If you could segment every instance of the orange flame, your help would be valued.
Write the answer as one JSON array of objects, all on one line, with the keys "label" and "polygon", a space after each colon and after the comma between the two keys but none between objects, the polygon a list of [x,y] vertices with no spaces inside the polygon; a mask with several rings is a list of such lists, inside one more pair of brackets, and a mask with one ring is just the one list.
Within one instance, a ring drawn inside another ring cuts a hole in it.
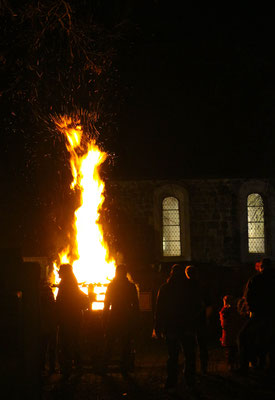
[{"label": "orange flame", "polygon": [[[79,122],[64,116],[54,120],[59,131],[66,137],[66,147],[70,155],[70,162],[73,179],[71,185],[71,189],[80,188],[81,196],[81,206],[75,211],[74,220],[74,228],[76,233],[76,237],[74,243],[69,245],[59,256],[60,263],[69,262],[73,265],[73,270],[77,280],[86,286],[86,293],[88,284],[98,284],[101,288],[96,296],[99,301],[104,300],[104,293],[106,290],[106,284],[114,277],[115,271],[115,261],[110,258],[107,244],[104,241],[102,228],[98,222],[102,205],[104,201],[104,184],[99,175],[99,166],[106,160],[107,154],[101,151],[93,140],[89,142],[83,140],[83,132]],[[71,254],[76,254],[76,259],[72,260]],[[104,307],[102,302],[100,308]]]}]

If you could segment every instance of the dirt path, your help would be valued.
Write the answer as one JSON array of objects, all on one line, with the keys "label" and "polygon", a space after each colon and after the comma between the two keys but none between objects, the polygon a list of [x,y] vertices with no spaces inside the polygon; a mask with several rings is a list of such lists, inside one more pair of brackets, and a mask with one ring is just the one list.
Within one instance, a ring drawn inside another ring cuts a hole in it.
[{"label": "dirt path", "polygon": [[97,374],[87,365],[80,374],[74,374],[67,380],[63,381],[60,375],[56,374],[44,379],[42,400],[109,400],[113,399],[138,400],[193,399],[226,400],[275,400],[275,383],[263,373],[252,372],[246,377],[241,377],[236,374],[228,374],[221,349],[212,349],[210,353],[209,373],[205,375],[198,374],[196,391],[191,391],[186,388],[181,375],[177,393],[173,395],[166,394],[163,390],[165,380],[166,350],[164,344],[153,344],[137,354],[135,372],[126,376],[121,374],[115,365],[111,366],[105,375]]}]

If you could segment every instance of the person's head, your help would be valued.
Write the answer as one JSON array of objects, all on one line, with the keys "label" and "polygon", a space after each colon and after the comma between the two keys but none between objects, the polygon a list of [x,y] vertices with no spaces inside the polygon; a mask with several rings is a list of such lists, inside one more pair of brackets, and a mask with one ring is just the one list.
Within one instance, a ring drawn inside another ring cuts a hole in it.
[{"label": "person's head", "polygon": [[192,265],[190,265],[185,268],[185,274],[187,278],[187,279],[192,280],[198,280],[199,278],[199,273],[198,268]]},{"label": "person's head", "polygon": [[255,269],[257,272],[261,272],[261,268],[262,262],[261,261],[257,261],[255,264]]},{"label": "person's head", "polygon": [[268,258],[263,258],[261,261],[260,272],[262,272],[271,268],[272,266],[271,260]]},{"label": "person's head", "polygon": [[223,298],[223,302],[224,306],[233,306],[234,304],[234,297],[231,295],[225,295]]},{"label": "person's head", "polygon": [[66,278],[68,276],[73,274],[73,272],[72,265],[70,264],[61,264],[59,268],[59,269],[58,273],[60,278],[63,279],[64,277]]},{"label": "person's head", "polygon": [[182,279],[184,276],[184,267],[179,264],[175,264],[171,267],[170,274],[168,280],[180,279]]},{"label": "person's head", "polygon": [[127,268],[125,264],[119,264],[116,268],[116,278],[126,278],[127,276]]}]

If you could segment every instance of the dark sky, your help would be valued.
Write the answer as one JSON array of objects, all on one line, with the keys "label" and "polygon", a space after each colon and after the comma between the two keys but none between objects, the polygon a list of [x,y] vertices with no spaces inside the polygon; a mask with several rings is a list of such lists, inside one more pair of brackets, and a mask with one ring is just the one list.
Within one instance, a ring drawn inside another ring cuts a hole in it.
[{"label": "dark sky", "polygon": [[[136,178],[234,177],[267,177],[273,175],[273,164],[275,100],[275,65],[274,46],[275,40],[274,13],[262,12],[260,7],[234,11],[210,6],[201,8],[195,5],[183,6],[183,1],[138,0],[114,0],[107,4],[101,2],[102,21],[112,20],[113,25],[117,14],[129,28],[121,31],[121,40],[117,42],[117,55],[114,59],[112,68],[116,70],[118,96],[112,96],[112,86],[107,97],[109,111],[117,114],[110,129],[118,132],[112,136],[116,139],[107,144],[107,150],[115,154],[114,165],[108,174],[115,177]],[[5,165],[14,164],[14,157],[21,170],[28,157],[37,158],[36,165],[48,151],[42,141],[34,131],[29,140],[29,152],[25,153],[24,135],[16,135],[7,141],[17,141],[9,145],[5,156]],[[58,105],[64,100],[58,97],[59,87],[55,87],[52,112],[56,109],[54,103],[56,94]],[[4,114],[13,112],[4,108]],[[16,132],[20,131],[21,126],[16,126]],[[46,86],[52,86],[46,79]],[[17,119],[18,111],[13,119]],[[45,114],[44,119],[50,117]]]},{"label": "dark sky", "polygon": [[273,16],[250,14],[231,17],[227,14],[211,9],[204,10],[181,8],[176,1],[175,6],[170,8],[163,6],[154,7],[145,14],[137,13],[136,22],[139,28],[138,34],[134,39],[130,50],[121,57],[120,69],[122,84],[131,87],[120,114],[117,171],[122,176],[173,178],[188,177],[244,177],[271,176],[273,163],[275,100],[274,60],[274,31]]}]

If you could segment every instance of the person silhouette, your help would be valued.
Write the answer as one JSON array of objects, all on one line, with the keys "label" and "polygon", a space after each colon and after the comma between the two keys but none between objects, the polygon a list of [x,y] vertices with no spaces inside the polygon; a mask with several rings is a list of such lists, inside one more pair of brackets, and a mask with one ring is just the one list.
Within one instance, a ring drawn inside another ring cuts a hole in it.
[{"label": "person silhouette", "polygon": [[185,268],[175,263],[172,267],[168,280],[160,288],[157,297],[155,319],[155,333],[157,337],[165,336],[168,351],[167,370],[167,376],[165,389],[172,392],[176,390],[178,379],[178,362],[180,349],[182,348],[184,353],[185,359],[184,373],[185,381],[188,386],[193,387],[196,382],[196,337],[198,322],[200,317],[202,302],[201,296],[197,285],[193,285],[185,276]]},{"label": "person silhouette", "polygon": [[74,365],[77,369],[81,367],[79,345],[79,338],[82,320],[82,310],[87,309],[89,305],[88,296],[85,295],[79,288],[77,280],[73,272],[72,266],[69,264],[61,264],[59,270],[59,275],[61,279],[56,300],[58,327],[59,325],[58,335],[58,339],[60,355],[59,360],[61,372],[66,378],[70,373]]},{"label": "person silhouette", "polygon": [[120,362],[121,371],[125,373],[133,369],[133,360],[131,359],[133,336],[134,331],[137,325],[139,313],[139,305],[137,289],[135,284],[129,281],[127,277],[127,267],[123,264],[117,265],[115,277],[108,286],[105,297],[103,315],[103,323],[105,331],[105,340],[104,363],[105,368],[112,354],[113,349],[116,342],[119,344],[121,353]]}]

